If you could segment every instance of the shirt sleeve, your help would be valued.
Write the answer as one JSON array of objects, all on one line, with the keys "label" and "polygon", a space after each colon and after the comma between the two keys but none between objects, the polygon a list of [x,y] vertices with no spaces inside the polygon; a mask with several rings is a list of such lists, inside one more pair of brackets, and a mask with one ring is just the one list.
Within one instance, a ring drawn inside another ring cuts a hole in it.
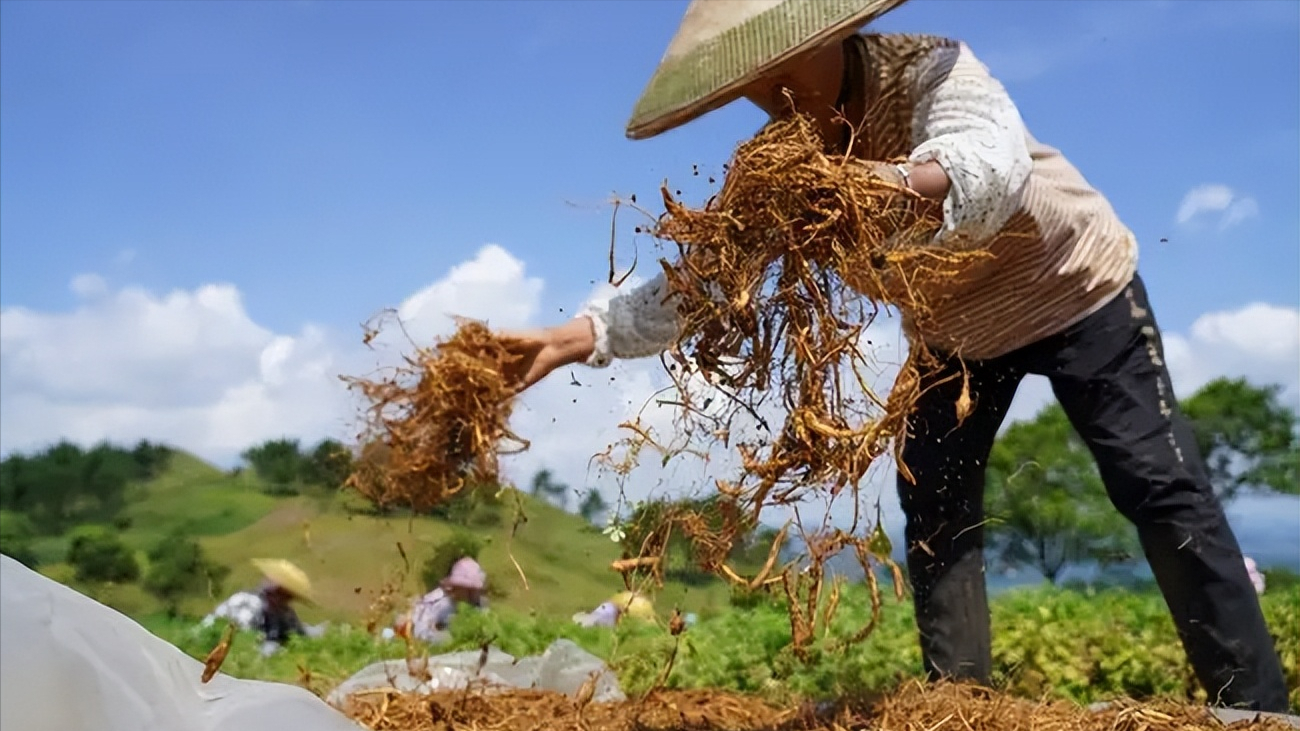
[{"label": "shirt sleeve", "polygon": [[673,300],[668,295],[667,276],[661,271],[657,276],[625,293],[617,295],[606,301],[591,301],[578,314],[590,317],[595,337],[595,347],[586,364],[598,368],[606,367],[615,359],[631,359],[658,354],[668,348],[679,334],[681,324]]},{"label": "shirt sleeve", "polygon": [[916,103],[913,120],[913,135],[916,145],[909,159],[914,165],[936,160],[952,182],[944,203],[944,224],[937,236],[941,241],[956,233],[979,240],[997,232],[1020,206],[1021,196],[1032,169],[1026,131],[1020,113],[999,81],[994,78],[964,43],[935,49],[916,69],[914,78]]}]

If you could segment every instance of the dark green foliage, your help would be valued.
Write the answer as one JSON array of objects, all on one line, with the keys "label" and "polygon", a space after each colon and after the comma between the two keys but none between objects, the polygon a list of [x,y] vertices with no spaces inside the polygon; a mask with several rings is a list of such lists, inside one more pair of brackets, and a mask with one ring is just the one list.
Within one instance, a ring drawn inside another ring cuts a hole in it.
[{"label": "dark green foliage", "polygon": [[1009,565],[1033,565],[1053,584],[1065,566],[1086,561],[1111,562],[1136,554],[1136,537],[1134,529],[1109,501],[1093,459],[1058,404],[1050,404],[1032,421],[1012,424],[995,445],[988,464],[986,495],[988,523],[985,527],[993,554]]},{"label": "dark green foliage", "polygon": [[25,515],[5,510],[0,510],[0,552],[33,569],[37,568],[39,562],[33,546],[33,541],[36,535],[34,527],[30,519]]},{"label": "dark green foliage", "polygon": [[63,441],[32,455],[14,454],[0,462],[0,509],[26,515],[37,533],[44,535],[61,533],[71,526],[86,523],[108,523],[115,519],[126,503],[126,491],[129,483],[150,479],[164,468],[171,453],[168,447],[143,441],[129,450],[103,443],[86,450],[68,441]]},{"label": "dark green foliage", "polygon": [[554,481],[552,473],[548,470],[541,470],[534,475],[531,486],[531,493],[534,497],[551,502],[561,509],[567,508],[568,485]]},{"label": "dark green foliage", "polygon": [[144,581],[144,588],[162,601],[170,614],[177,614],[180,600],[189,595],[201,594],[214,598],[221,594],[224,581],[230,573],[229,567],[217,564],[207,556],[197,541],[181,531],[177,531],[170,534],[157,543],[148,554],[150,566]]},{"label": "dark green foliage", "polygon": [[1245,379],[1220,378],[1207,384],[1180,405],[1192,422],[1197,438],[1197,445],[1209,468],[1217,491],[1226,499],[1243,490],[1267,490],[1300,495],[1300,437],[1297,414],[1279,401],[1280,387],[1275,385],[1260,387],[1250,385]]},{"label": "dark green foliage", "polygon": [[136,581],[140,575],[140,566],[130,548],[113,532],[101,526],[90,526],[77,527],[72,533],[66,560],[73,568],[77,580],[87,582],[103,582],[123,583]]},{"label": "dark green foliage", "polygon": [[352,469],[353,461],[351,452],[342,443],[332,439],[324,439],[305,454],[298,439],[283,438],[268,441],[246,450],[240,455],[264,483],[263,489],[269,494],[283,496],[302,494],[308,488],[335,490],[341,487]]},{"label": "dark green foliage", "polygon": [[455,562],[462,558],[477,559],[484,545],[483,540],[473,534],[462,531],[457,531],[438,544],[428,559],[422,565],[421,576],[428,591],[434,589],[448,573]]},{"label": "dark green foliage", "polygon": [[598,489],[592,488],[584,493],[583,497],[579,505],[579,513],[584,520],[589,523],[595,523],[601,519],[607,511],[609,506]]}]

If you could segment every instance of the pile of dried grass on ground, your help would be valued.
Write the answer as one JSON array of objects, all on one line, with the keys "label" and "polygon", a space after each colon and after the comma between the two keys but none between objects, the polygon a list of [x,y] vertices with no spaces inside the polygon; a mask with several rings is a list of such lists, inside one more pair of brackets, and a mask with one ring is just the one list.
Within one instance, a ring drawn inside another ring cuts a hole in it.
[{"label": "pile of dried grass on ground", "polygon": [[1280,730],[1290,728],[1276,719],[1223,724],[1204,708],[1165,703],[1123,704],[1097,713],[1067,702],[1032,702],[971,686],[910,684],[884,699],[817,707],[810,704],[781,709],[755,698],[712,691],[658,691],[644,698],[617,703],[583,703],[556,693],[520,690],[497,693],[450,691],[423,696],[388,690],[368,691],[351,696],[344,704],[344,712],[365,727],[382,731],[841,731],[870,728],[885,731],[1185,731],[1236,729]]},{"label": "pile of dried grass on ground", "polygon": [[479,321],[459,320],[456,333],[429,348],[420,347],[388,376],[375,380],[351,377],[343,379],[367,400],[366,420],[357,442],[362,446],[353,472],[345,484],[380,506],[403,505],[421,512],[446,501],[470,484],[496,482],[498,475],[498,455],[503,438],[528,446],[507,427],[516,390],[507,379],[507,368],[514,358],[506,344]]}]

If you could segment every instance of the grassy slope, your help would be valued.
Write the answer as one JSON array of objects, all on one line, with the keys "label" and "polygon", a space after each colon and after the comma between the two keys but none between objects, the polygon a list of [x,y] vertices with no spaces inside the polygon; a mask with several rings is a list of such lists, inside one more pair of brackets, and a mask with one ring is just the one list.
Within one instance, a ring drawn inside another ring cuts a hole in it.
[{"label": "grassy slope", "polygon": [[[402,587],[408,596],[420,592],[420,565],[456,527],[433,518],[383,518],[349,513],[340,498],[274,498],[261,492],[256,478],[248,473],[235,477],[188,454],[178,452],[160,477],[133,489],[126,512],[132,523],[121,535],[137,551],[143,567],[147,549],[169,531],[179,526],[196,536],[216,561],[233,568],[222,594],[256,585],[258,578],[248,559],[259,557],[281,557],[297,562],[309,575],[318,591],[319,606],[303,608],[306,620],[358,621],[384,583],[402,574],[404,562],[396,547],[400,542],[410,561],[410,571]],[[487,544],[480,560],[493,583],[507,594],[496,603],[521,611],[568,617],[575,611],[586,610],[623,588],[621,578],[607,567],[619,555],[616,545],[579,517],[520,494],[519,504],[526,519],[512,534],[509,514],[505,525],[474,530]],[[691,588],[670,584],[657,593],[656,604],[700,611],[726,604],[724,587]],[[157,604],[137,586],[95,587],[94,596],[136,617],[158,610]],[[58,563],[66,552],[66,540],[48,538],[37,547],[46,563],[41,571],[65,583],[73,583],[67,566]],[[193,596],[183,607],[187,613],[202,615],[224,596]]]},{"label": "grassy slope", "polygon": [[[304,611],[304,615],[342,619],[362,615],[384,583],[401,578],[405,564],[397,547],[399,542],[411,564],[402,586],[408,595],[422,591],[418,569],[437,544],[449,536],[456,527],[434,518],[384,518],[350,514],[317,501],[298,498],[281,502],[276,509],[248,528],[226,535],[202,540],[217,559],[234,568],[233,585],[251,585],[257,578],[247,559],[273,555],[294,560],[311,576],[319,592],[321,607]],[[518,526],[511,538],[511,524],[476,531],[488,542],[479,560],[496,587],[507,594],[496,603],[518,610],[565,616],[591,607],[623,588],[619,576],[607,567],[618,555],[616,545],[575,516],[521,495],[526,522]],[[670,585],[657,595],[658,604],[681,604],[697,611],[725,603],[725,594],[719,585],[702,590]]]}]

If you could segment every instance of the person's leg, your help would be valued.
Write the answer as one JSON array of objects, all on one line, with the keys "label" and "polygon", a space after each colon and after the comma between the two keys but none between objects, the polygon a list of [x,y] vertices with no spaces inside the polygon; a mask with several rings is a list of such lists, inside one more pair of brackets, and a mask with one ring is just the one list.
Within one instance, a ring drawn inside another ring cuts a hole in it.
[{"label": "person's leg", "polygon": [[[905,523],[906,554],[924,663],[929,676],[967,679],[989,683],[991,671],[990,621],[985,583],[983,555],[983,507],[985,466],[998,430],[1022,377],[1019,373],[989,364],[967,364],[973,411],[959,426],[955,409],[964,383],[959,364],[950,361],[942,372],[928,376],[922,383],[927,388],[910,420],[901,458],[916,480],[912,484],[900,471],[896,482]],[[930,387],[947,376],[949,381]]]},{"label": "person's leg", "polygon": [[1267,711],[1287,711],[1287,696],[1283,674],[1237,541],[1213,489],[1189,423],[1179,410],[1165,362],[1160,334],[1141,280],[1137,278],[1114,303],[1053,340],[1054,361],[1046,364],[1056,397],[1094,456],[1113,504],[1136,525],[1145,555],[1169,607],[1189,659],[1213,703]]}]

